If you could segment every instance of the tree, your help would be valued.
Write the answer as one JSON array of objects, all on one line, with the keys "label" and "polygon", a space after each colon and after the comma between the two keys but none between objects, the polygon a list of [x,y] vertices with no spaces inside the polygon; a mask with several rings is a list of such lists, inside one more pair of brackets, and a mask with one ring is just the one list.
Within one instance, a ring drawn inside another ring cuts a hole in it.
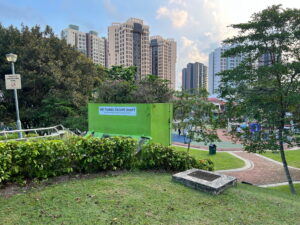
[{"label": "tree", "polygon": [[173,90],[169,88],[170,81],[166,80],[164,80],[155,75],[148,75],[146,77],[136,81],[136,88],[134,91],[133,96],[137,103],[159,103],[170,102],[172,98],[173,94]]},{"label": "tree", "polygon": [[[285,125],[290,123],[293,119],[291,112],[294,106],[299,106],[300,102],[300,9],[285,9],[280,5],[274,5],[262,11],[254,14],[249,22],[231,25],[240,32],[237,35],[224,41],[225,44],[233,45],[234,47],[224,53],[225,57],[240,55],[244,57],[243,63],[233,70],[228,70],[220,73],[221,79],[220,91],[221,97],[227,100],[228,104],[227,111],[231,114],[231,118],[247,118],[255,123],[250,131],[246,128],[243,133],[236,136],[244,135],[242,141],[245,146],[245,150],[252,152],[261,152],[267,149],[278,150],[280,151],[282,161],[285,173],[292,193],[296,194],[285,157],[285,143],[293,146],[291,130],[285,129]],[[270,59],[267,61],[262,59]]]},{"label": "tree", "polygon": [[106,70],[107,76],[106,74],[107,79],[100,84],[96,92],[96,96],[95,101],[99,102],[108,103],[162,103],[171,101],[173,91],[168,87],[169,81],[161,79],[155,75],[149,75],[145,77],[140,80],[135,80],[136,69],[137,68],[133,66],[129,67],[117,66],[113,66],[112,68]]},{"label": "tree", "polygon": [[107,74],[107,78],[113,80],[117,80],[132,81],[135,79],[135,75],[137,71],[137,67],[135,66],[123,67],[123,65],[115,65],[111,68],[106,70]]},{"label": "tree", "polygon": [[[38,26],[30,28],[24,25],[20,31],[14,27],[3,28],[0,24],[0,89],[4,96],[0,100],[0,108],[5,107],[4,121],[15,121],[15,107],[13,99],[13,92],[10,90],[5,90],[4,74],[11,74],[10,64],[6,62],[5,54],[12,52],[18,55],[18,60],[15,64],[16,69],[16,73],[20,73],[22,77],[22,89],[18,91],[19,95],[20,111],[21,120],[24,128],[31,127],[49,126],[61,123],[72,128],[87,129],[87,118],[82,117],[82,107],[86,107],[95,87],[102,82],[104,74],[104,69],[93,64],[93,62],[64,41],[57,38],[52,31],[52,29],[48,26],[43,30]],[[65,123],[73,118],[82,120],[81,127]]]},{"label": "tree", "polygon": [[211,143],[218,140],[218,137],[216,133],[217,122],[214,119],[214,112],[216,109],[214,105],[208,101],[208,95],[207,91],[203,89],[193,90],[193,93],[179,92],[175,93],[174,108],[174,121],[175,119],[174,127],[177,129],[182,129],[184,132],[188,141],[188,145],[187,152],[189,152],[190,146],[191,141],[203,142],[207,143]]}]

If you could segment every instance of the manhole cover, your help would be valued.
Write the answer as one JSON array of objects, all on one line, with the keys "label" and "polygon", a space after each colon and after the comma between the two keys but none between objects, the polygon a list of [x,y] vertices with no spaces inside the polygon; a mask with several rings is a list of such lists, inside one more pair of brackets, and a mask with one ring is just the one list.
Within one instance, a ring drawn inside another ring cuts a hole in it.
[{"label": "manhole cover", "polygon": [[198,170],[188,174],[188,175],[196,178],[201,179],[208,181],[212,181],[220,177],[221,176],[209,173],[203,172]]}]

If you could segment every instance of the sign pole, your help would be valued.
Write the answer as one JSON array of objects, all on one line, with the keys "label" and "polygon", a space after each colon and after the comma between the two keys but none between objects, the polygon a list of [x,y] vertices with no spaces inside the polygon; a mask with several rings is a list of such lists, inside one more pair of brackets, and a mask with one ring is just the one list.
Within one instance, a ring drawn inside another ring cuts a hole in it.
[{"label": "sign pole", "polygon": [[[19,109],[18,98],[17,89],[14,89],[15,104],[16,106],[17,122],[17,130],[21,130],[22,128],[21,127],[21,123],[19,113]],[[15,71],[14,64],[12,61],[12,74],[15,75]],[[18,133],[18,137],[21,138],[22,138],[22,133],[21,131]]]}]

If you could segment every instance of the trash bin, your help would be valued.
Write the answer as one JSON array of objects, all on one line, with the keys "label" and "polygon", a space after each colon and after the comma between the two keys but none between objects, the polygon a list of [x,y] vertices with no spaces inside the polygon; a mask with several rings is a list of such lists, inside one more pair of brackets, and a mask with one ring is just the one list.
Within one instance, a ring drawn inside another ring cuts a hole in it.
[{"label": "trash bin", "polygon": [[212,155],[216,154],[216,145],[214,144],[210,144],[209,147],[209,154]]}]

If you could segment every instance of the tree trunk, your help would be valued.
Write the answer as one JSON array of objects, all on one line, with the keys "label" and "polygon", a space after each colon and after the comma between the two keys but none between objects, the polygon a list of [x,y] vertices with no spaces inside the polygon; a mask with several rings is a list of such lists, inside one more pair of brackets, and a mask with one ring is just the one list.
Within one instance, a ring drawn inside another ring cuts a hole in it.
[{"label": "tree trunk", "polygon": [[282,137],[283,128],[282,126],[279,130],[279,138],[280,152],[283,165],[284,170],[288,181],[290,190],[292,194],[296,194],[296,191],[294,187],[293,181],[290,174],[288,166],[285,155],[283,142]]},{"label": "tree trunk", "polygon": [[189,140],[188,145],[187,153],[189,154],[190,146],[191,140]]}]

